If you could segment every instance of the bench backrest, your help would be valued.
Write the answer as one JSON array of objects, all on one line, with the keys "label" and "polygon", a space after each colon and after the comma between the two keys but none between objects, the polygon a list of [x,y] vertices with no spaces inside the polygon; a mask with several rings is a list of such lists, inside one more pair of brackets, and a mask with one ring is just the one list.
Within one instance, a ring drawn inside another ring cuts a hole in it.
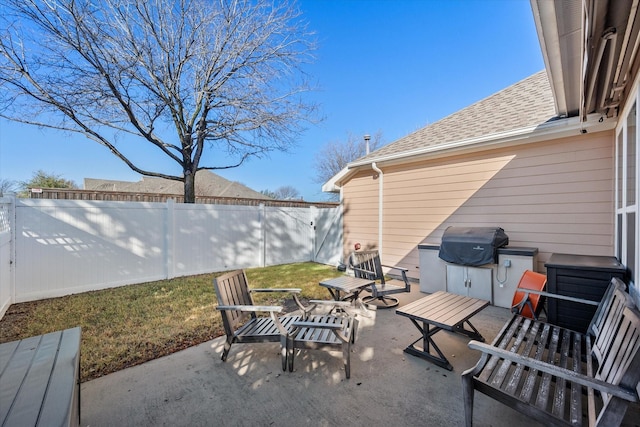
[{"label": "bench backrest", "polygon": [[[615,277],[606,292],[596,312],[589,328],[589,332],[592,336],[592,355],[598,363],[594,368],[596,378],[612,384],[625,386],[634,390],[640,380],[640,314],[634,305],[630,297],[625,291],[625,284]],[[608,397],[603,396],[606,404]]]},{"label": "bench backrest", "polygon": [[[248,282],[244,270],[236,270],[214,278],[213,282],[214,288],[218,301],[218,305],[224,306],[237,305],[254,305],[253,299],[249,290]],[[227,336],[231,336],[237,329],[245,323],[248,318],[256,317],[255,312],[247,312],[232,310],[221,310],[221,314],[224,328]]]},{"label": "bench backrest", "polygon": [[383,269],[382,267],[378,250],[369,250],[365,251],[359,251],[351,253],[350,262],[350,267],[353,269],[355,277],[371,280],[378,280],[382,283],[385,283]]}]

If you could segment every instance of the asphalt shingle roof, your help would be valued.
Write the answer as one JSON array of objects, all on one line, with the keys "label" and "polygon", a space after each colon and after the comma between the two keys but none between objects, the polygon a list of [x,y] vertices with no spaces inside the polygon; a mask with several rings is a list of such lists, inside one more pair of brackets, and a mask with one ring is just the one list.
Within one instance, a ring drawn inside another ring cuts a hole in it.
[{"label": "asphalt shingle roof", "polygon": [[374,161],[378,159],[393,156],[431,146],[499,134],[510,131],[539,125],[557,118],[553,95],[546,71],[543,70],[501,91],[471,105],[436,122],[416,131],[357,160],[357,163]]}]

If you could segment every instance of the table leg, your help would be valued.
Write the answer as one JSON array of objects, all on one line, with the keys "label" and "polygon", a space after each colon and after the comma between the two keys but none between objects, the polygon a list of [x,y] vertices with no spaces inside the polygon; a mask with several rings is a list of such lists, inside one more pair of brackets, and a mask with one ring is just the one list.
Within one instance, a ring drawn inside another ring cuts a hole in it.
[{"label": "table leg", "polygon": [[[470,320],[466,320],[454,326],[453,331],[459,333],[463,334],[473,339],[481,342],[485,342],[485,340],[478,330],[471,324]],[[469,330],[464,327],[464,323],[467,323],[471,330]]]},{"label": "table leg", "polygon": [[[410,319],[417,329],[421,332],[422,336],[406,347],[404,351],[409,354],[428,360],[439,366],[451,371],[453,367],[433,340],[431,336],[443,329],[439,327],[430,328],[429,322],[423,322],[421,326],[418,322],[413,319]],[[422,341],[422,348],[415,346],[420,341]],[[432,350],[436,352],[438,356],[432,354]]]}]

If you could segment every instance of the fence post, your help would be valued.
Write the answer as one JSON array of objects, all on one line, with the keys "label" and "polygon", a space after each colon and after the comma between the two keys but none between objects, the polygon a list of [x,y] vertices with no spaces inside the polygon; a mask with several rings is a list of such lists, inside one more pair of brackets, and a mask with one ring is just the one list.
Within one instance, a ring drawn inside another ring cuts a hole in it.
[{"label": "fence post", "polygon": [[15,226],[16,228],[15,211],[16,197],[14,193],[5,193],[4,195],[0,194],[0,203],[2,204],[0,214],[0,249],[2,249],[1,259],[2,265],[0,280],[0,319],[1,319],[11,304],[15,303],[16,298],[15,279],[16,243],[15,244],[16,233]]},{"label": "fence post", "polygon": [[10,280],[11,298],[12,304],[16,299],[16,265],[15,267],[17,251],[16,249],[17,245],[16,239],[17,235],[16,229],[17,219],[16,215],[17,215],[16,203],[17,198],[15,193],[11,193],[9,196],[11,200],[10,204],[9,221],[11,231],[10,240],[11,238],[10,249]]},{"label": "fence post", "polygon": [[175,199],[169,198],[166,202],[165,229],[165,257],[166,273],[167,279],[173,278],[175,274],[174,263],[175,233]]},{"label": "fence post", "polygon": [[260,203],[258,207],[259,218],[260,236],[260,267],[266,267],[266,244],[267,246],[266,238],[267,240],[266,231],[266,207],[264,203]]},{"label": "fence post", "polygon": [[317,225],[318,219],[318,208],[314,206],[310,206],[309,211],[309,218],[311,229],[312,238],[311,245],[311,262],[316,262],[317,256],[317,241],[318,223]]}]

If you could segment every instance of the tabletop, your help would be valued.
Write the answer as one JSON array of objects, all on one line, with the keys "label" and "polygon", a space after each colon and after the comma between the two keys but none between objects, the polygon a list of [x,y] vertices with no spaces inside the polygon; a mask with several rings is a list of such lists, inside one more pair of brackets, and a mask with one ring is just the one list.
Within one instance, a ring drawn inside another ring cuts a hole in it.
[{"label": "tabletop", "polygon": [[442,291],[438,291],[397,309],[396,313],[413,319],[419,321],[426,322],[447,329],[451,329],[465,321],[489,305],[489,301],[450,293]]},{"label": "tabletop", "polygon": [[370,286],[375,283],[375,281],[367,279],[358,278],[350,276],[341,276],[336,278],[330,279],[326,279],[318,283],[322,286],[333,289],[348,293],[365,287]]}]

